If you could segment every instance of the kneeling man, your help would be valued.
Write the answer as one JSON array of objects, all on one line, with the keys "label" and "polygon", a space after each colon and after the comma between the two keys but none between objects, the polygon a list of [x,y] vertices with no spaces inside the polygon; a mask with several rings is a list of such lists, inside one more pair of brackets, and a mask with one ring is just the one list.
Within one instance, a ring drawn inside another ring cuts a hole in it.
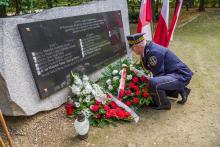
[{"label": "kneeling man", "polygon": [[165,109],[171,109],[171,104],[167,98],[167,96],[171,96],[177,97],[179,93],[183,99],[177,102],[180,104],[184,104],[187,100],[190,90],[186,87],[189,83],[191,79],[193,74],[191,70],[171,51],[169,49],[144,39],[143,33],[139,33],[137,34],[127,36],[127,38],[130,48],[138,55],[142,56],[142,61],[144,68],[151,71],[153,75],[153,78],[151,78],[149,83],[150,91],[153,93],[152,96],[154,103],[153,109],[154,108],[158,110]]}]

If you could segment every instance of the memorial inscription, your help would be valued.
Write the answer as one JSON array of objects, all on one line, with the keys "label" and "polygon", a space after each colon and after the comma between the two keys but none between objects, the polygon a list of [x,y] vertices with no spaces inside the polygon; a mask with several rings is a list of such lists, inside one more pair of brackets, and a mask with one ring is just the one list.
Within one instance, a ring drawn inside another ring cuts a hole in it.
[{"label": "memorial inscription", "polygon": [[123,25],[120,11],[111,11],[107,12],[78,16],[62,18],[50,20],[36,22],[23,24],[19,24],[18,27],[25,49],[35,82],[41,98],[44,98],[69,85],[70,81],[69,74],[71,70],[85,74],[90,74],[119,58],[126,54],[126,48]]}]

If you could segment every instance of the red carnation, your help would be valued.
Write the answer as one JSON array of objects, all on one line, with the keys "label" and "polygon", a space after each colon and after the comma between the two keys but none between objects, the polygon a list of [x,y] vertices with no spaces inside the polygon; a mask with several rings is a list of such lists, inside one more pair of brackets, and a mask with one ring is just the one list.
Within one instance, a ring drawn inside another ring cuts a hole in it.
[{"label": "red carnation", "polygon": [[140,90],[138,86],[135,85],[134,88],[137,92],[138,91]]},{"label": "red carnation", "polygon": [[136,96],[134,99],[133,97],[133,102],[134,104],[138,104],[139,102],[139,100]]},{"label": "red carnation", "polygon": [[149,82],[148,78],[147,78],[144,76],[142,76],[141,79],[142,82]]},{"label": "red carnation", "polygon": [[138,81],[138,77],[133,77],[132,80],[133,83],[137,83]]},{"label": "red carnation", "polygon": [[130,115],[131,114],[126,111],[120,108],[117,108],[116,110],[116,114],[118,118],[122,119],[126,118],[130,116]]},{"label": "red carnation", "polygon": [[106,111],[110,109],[110,108],[106,103],[104,106],[104,110]]},{"label": "red carnation", "polygon": [[102,103],[96,100],[95,103],[96,105],[100,105]]},{"label": "red carnation", "polygon": [[126,117],[128,117],[132,115],[130,113],[126,111],[125,113]]},{"label": "red carnation", "polygon": [[145,97],[145,98],[149,96],[149,93],[145,92],[144,94],[143,92],[143,97]]},{"label": "red carnation", "polygon": [[127,106],[131,106],[131,102],[129,101],[127,101],[126,104]]},{"label": "red carnation", "polygon": [[136,91],[136,96],[140,96],[140,91]]},{"label": "red carnation", "polygon": [[119,93],[119,99],[121,99],[124,95],[124,90],[120,90]]},{"label": "red carnation", "polygon": [[110,112],[106,112],[105,116],[107,117],[105,118],[111,118],[112,116]]},{"label": "red carnation", "polygon": [[122,119],[125,118],[126,118],[126,114],[125,113],[122,109],[118,109],[116,115],[117,113],[117,117]]},{"label": "red carnation", "polygon": [[106,113],[106,118],[111,118],[116,116],[116,109],[109,109]]},{"label": "red carnation", "polygon": [[127,90],[126,92],[125,90],[125,94],[128,96],[130,96],[132,92],[131,90]]},{"label": "red carnation", "polygon": [[117,106],[115,102],[113,101],[111,101],[110,104],[112,108],[117,108]]},{"label": "red carnation", "polygon": [[111,98],[112,97],[108,94],[107,93],[107,98]]},{"label": "red carnation", "polygon": [[130,89],[134,88],[135,85],[132,81],[130,84],[129,82],[129,87]]},{"label": "red carnation", "polygon": [[143,94],[144,93],[147,92],[148,94],[148,90],[147,86],[143,88],[142,89]]},{"label": "red carnation", "polygon": [[97,112],[99,110],[99,106],[97,105],[91,105],[90,108],[93,112]]},{"label": "red carnation", "polygon": [[97,114],[95,117],[99,119],[100,118],[103,116],[101,114]]}]

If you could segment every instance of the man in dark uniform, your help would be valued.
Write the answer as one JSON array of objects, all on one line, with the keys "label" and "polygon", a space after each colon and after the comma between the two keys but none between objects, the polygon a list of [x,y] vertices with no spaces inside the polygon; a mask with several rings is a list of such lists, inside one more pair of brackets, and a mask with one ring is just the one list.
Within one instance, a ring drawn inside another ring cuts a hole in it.
[{"label": "man in dark uniform", "polygon": [[184,104],[187,100],[190,90],[186,87],[189,83],[191,79],[193,74],[191,70],[172,52],[169,49],[144,39],[143,33],[139,33],[137,34],[126,36],[130,47],[136,54],[141,56],[144,67],[152,72],[154,78],[150,78],[149,86],[152,93],[152,96],[154,103],[153,109],[154,108],[158,110],[165,109],[171,109],[171,104],[167,98],[167,96],[171,96],[178,97],[178,93],[182,96],[182,100],[178,101],[179,104]]}]

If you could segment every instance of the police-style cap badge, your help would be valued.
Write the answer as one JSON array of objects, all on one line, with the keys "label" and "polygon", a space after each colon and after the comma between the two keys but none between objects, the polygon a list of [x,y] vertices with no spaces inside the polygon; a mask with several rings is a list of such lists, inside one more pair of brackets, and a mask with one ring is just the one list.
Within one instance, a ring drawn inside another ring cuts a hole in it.
[{"label": "police-style cap badge", "polygon": [[145,39],[144,36],[145,33],[136,33],[138,34],[128,35],[127,38],[129,45],[130,49],[133,45],[135,45],[141,42]]}]

